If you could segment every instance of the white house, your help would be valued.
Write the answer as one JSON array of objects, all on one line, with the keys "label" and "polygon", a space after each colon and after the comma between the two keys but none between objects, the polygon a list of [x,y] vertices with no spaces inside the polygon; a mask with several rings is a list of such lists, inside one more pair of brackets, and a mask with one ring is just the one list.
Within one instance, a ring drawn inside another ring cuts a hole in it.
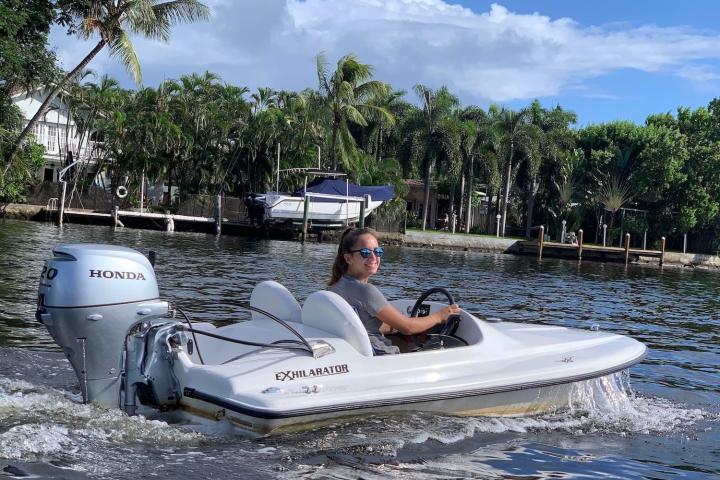
[{"label": "white house", "polygon": [[[94,163],[92,156],[94,142],[90,142],[87,135],[80,146],[80,134],[77,126],[69,113],[67,104],[59,96],[54,99],[48,112],[35,125],[33,131],[35,142],[44,146],[46,163],[39,175],[44,181],[53,182],[57,181],[59,171],[67,165],[68,149],[73,153],[73,160],[89,160]],[[12,95],[12,101],[22,112],[26,125],[35,114],[48,94],[47,90],[37,90],[29,94],[23,91],[18,91]]]}]

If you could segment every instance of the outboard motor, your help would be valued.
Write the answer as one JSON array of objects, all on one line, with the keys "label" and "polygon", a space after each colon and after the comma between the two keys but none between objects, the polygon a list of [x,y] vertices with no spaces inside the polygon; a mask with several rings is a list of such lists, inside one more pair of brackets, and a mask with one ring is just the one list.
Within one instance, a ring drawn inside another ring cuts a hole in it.
[{"label": "outboard motor", "polygon": [[153,267],[145,256],[132,249],[110,245],[77,244],[57,246],[53,251],[54,257],[46,261],[41,274],[36,318],[45,325],[72,365],[79,380],[84,401],[107,407],[119,407],[126,339],[131,329],[139,323],[144,325],[167,318],[169,310],[169,303],[159,300],[159,292]]}]

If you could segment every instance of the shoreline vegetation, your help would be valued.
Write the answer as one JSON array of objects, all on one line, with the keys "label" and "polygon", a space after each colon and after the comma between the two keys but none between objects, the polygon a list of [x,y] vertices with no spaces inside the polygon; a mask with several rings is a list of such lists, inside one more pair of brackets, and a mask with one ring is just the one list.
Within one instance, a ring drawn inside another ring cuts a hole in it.
[{"label": "shoreline vegetation", "polygon": [[[431,194],[438,198],[438,216],[455,214],[470,233],[494,234],[498,222],[501,236],[534,238],[541,224],[554,240],[582,228],[587,242],[617,245],[629,231],[635,243],[646,235],[648,248],[657,248],[662,236],[670,249],[716,255],[720,249],[720,131],[720,99],[714,99],[705,107],[650,114],[643,125],[621,120],[579,128],[577,115],[561,105],[545,106],[536,100],[517,110],[494,104],[486,106],[464,105],[449,88],[424,85],[421,78],[411,91],[400,90],[376,77],[373,67],[350,52],[333,63],[320,51],[312,68],[318,77],[317,87],[293,91],[232,85],[211,72],[185,74],[154,87],[123,88],[111,77],[96,77],[88,69],[96,52],[106,48],[140,81],[140,63],[127,32],[168,41],[173,23],[207,20],[208,8],[198,1],[176,2],[38,1],[9,0],[0,6],[0,56],[6,59],[0,73],[0,203],[22,203],[39,183],[36,172],[43,166],[44,148],[32,132],[42,109],[26,124],[12,98],[19,92],[46,92],[44,107],[66,107],[80,138],[91,139],[90,160],[72,170],[74,186],[80,193],[97,192],[111,199],[119,187],[127,189],[126,208],[137,207],[145,181],[163,184],[168,193],[157,208],[173,212],[184,198],[195,195],[239,197],[274,189],[273,171],[279,154],[281,168],[318,166],[346,171],[353,182],[367,185],[394,184],[400,197],[408,194],[407,179],[423,182],[422,199],[411,206],[407,226],[432,229]],[[99,38],[97,46],[69,73],[61,72],[46,39],[51,25],[65,26],[71,35]],[[68,137],[55,142],[63,166],[81,155]],[[302,184],[299,174],[282,177],[280,190],[292,190]],[[480,222],[467,220],[472,209],[486,211]],[[179,5],[180,11],[167,11],[167,4]]]}]

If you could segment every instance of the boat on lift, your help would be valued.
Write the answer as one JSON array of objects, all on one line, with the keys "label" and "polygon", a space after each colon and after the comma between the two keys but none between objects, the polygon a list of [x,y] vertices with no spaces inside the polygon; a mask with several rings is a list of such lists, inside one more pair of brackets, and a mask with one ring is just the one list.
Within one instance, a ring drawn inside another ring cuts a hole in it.
[{"label": "boat on lift", "polygon": [[[384,202],[394,198],[394,188],[390,186],[363,186],[350,183],[345,173],[311,168],[293,168],[281,170],[277,173],[304,175],[304,183],[302,188],[290,193],[279,192],[279,176],[276,185],[276,190],[260,195],[252,194],[246,199],[250,220],[257,224],[302,223],[305,215],[305,203],[307,198],[308,204],[307,217],[312,226],[339,227],[358,222],[361,214],[366,217]],[[317,177],[308,183],[308,176]]]},{"label": "boat on lift", "polygon": [[[374,356],[367,334],[355,311],[339,296],[327,290],[315,291],[300,305],[286,288],[276,281],[264,281],[255,286],[248,303],[251,319],[218,328],[210,323],[192,323],[178,307],[161,299],[153,267],[147,257],[132,249],[110,245],[76,244],[57,246],[42,270],[36,315],[62,349],[77,374],[84,401],[110,408],[119,408],[132,415],[149,409],[172,410],[194,422],[226,422],[248,435],[261,435],[311,427],[341,418],[363,415],[420,412],[460,415],[520,416],[536,414],[565,407],[577,382],[604,377],[626,369],[642,360],[646,353],[645,345],[629,337],[600,331],[482,319],[465,311],[419,342],[397,340],[403,354]],[[427,300],[430,294],[441,292],[454,302],[448,291],[434,287],[415,300],[397,300],[391,303],[411,315],[424,315],[443,307],[445,303]]]}]

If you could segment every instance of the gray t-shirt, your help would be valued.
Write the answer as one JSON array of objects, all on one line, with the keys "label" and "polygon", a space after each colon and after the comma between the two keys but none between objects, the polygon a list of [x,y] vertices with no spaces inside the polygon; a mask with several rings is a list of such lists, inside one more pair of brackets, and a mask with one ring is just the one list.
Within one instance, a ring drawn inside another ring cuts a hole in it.
[{"label": "gray t-shirt", "polygon": [[383,295],[373,284],[365,283],[344,274],[329,290],[343,297],[356,312],[368,333],[370,342],[376,355],[400,353],[399,348],[391,343],[380,331],[382,323],[375,315],[389,303]]}]

